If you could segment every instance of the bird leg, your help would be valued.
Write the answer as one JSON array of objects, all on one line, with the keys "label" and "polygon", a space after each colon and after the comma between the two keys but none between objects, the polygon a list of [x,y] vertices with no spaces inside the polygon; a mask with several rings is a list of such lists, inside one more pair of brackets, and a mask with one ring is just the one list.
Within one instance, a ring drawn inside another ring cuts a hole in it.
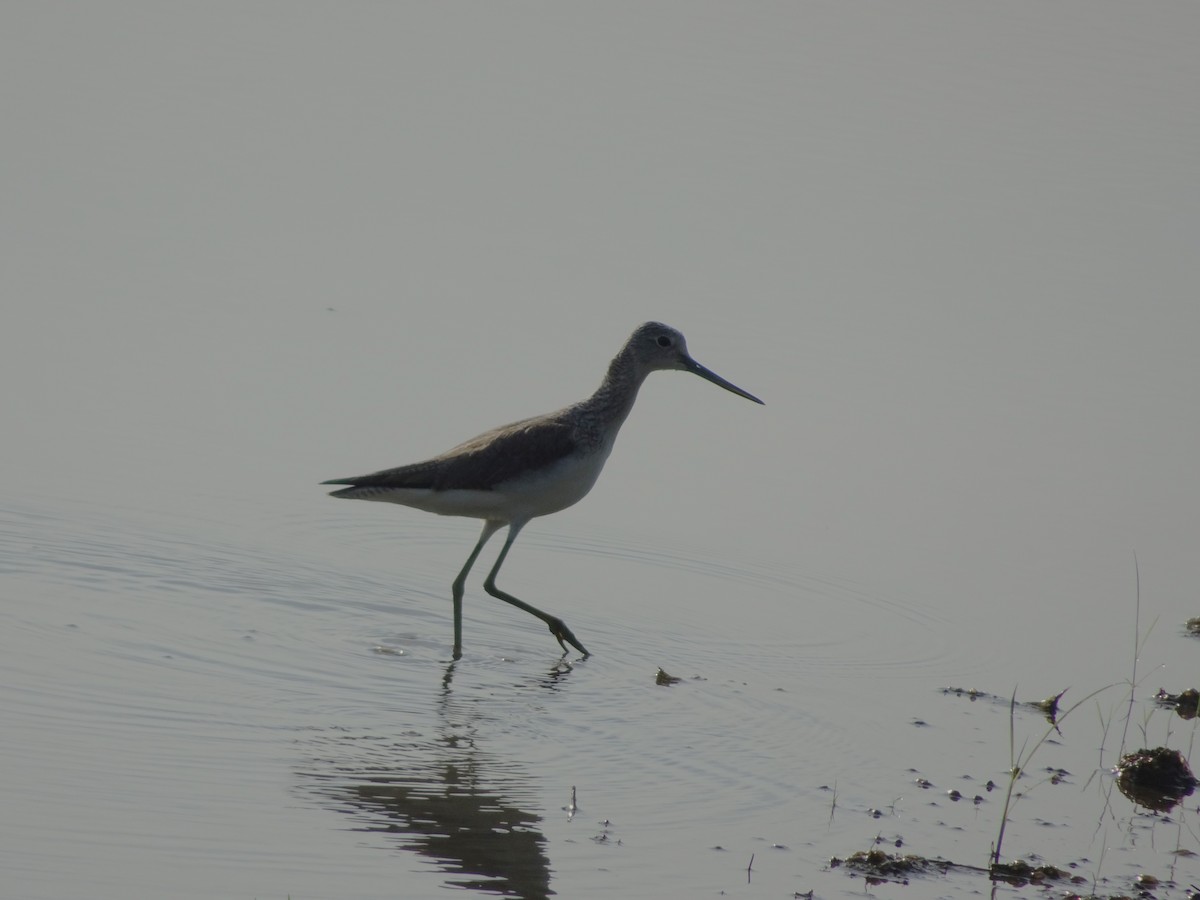
[{"label": "bird leg", "polygon": [[478,541],[452,585],[454,638],[453,659],[459,659],[462,655],[462,611],[465,580],[470,570],[488,539],[501,527],[504,523],[486,520],[480,537]]},{"label": "bird leg", "polygon": [[[523,610],[537,617],[547,624],[552,635],[557,639],[565,654],[568,642],[585,657],[590,655],[584,646],[577,640],[572,632],[560,618],[550,615],[498,588],[495,583],[496,576],[509,550],[525,522],[512,522],[510,526],[504,545],[496,561],[484,582],[484,588],[491,595]],[[478,546],[474,555],[478,553]]]}]

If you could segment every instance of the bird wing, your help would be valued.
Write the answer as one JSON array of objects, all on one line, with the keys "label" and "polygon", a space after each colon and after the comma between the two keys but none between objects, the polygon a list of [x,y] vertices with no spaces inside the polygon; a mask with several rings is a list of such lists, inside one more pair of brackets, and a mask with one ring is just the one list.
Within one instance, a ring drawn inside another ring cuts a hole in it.
[{"label": "bird wing", "polygon": [[553,417],[536,417],[498,428],[470,440],[433,460],[440,463],[438,476],[433,486],[435,490],[465,489],[488,490],[530,471],[546,467],[575,451],[574,429],[569,423]]},{"label": "bird wing", "polygon": [[558,418],[539,417],[521,421],[486,432],[438,456],[422,462],[380,471],[366,475],[328,481],[323,483],[352,485],[356,487],[430,489],[435,491],[452,490],[489,490],[528,471],[548,466],[576,449],[572,426]]}]

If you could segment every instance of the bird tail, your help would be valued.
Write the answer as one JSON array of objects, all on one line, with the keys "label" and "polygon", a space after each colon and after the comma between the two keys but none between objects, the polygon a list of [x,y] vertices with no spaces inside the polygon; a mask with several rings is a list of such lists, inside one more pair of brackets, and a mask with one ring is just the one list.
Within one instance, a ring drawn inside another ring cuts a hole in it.
[{"label": "bird tail", "polygon": [[362,496],[363,489],[357,486],[360,480],[356,477],[348,478],[334,479],[321,482],[322,485],[348,485],[348,487],[328,492],[330,496],[352,499]]}]

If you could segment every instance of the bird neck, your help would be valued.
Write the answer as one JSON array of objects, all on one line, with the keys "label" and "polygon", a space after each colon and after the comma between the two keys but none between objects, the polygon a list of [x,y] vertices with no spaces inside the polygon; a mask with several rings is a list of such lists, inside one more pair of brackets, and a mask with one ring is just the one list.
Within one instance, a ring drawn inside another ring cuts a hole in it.
[{"label": "bird neck", "polygon": [[607,423],[614,433],[627,418],[635,402],[639,388],[648,374],[623,350],[612,361],[602,382],[594,394],[586,402],[590,412],[598,419]]}]

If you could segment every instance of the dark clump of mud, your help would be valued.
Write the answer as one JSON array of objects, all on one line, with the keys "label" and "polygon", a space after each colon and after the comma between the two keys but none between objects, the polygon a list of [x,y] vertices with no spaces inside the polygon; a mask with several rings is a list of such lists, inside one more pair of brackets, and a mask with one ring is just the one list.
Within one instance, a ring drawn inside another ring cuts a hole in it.
[{"label": "dark clump of mud", "polygon": [[655,678],[655,683],[660,686],[668,686],[676,684],[683,680],[682,678],[671,675],[660,667],[657,671]]},{"label": "dark clump of mud", "polygon": [[992,879],[1020,886],[1027,884],[1042,884],[1072,878],[1067,872],[1052,865],[1042,865],[1034,866],[1023,860],[1017,860],[1010,863],[994,863],[989,870],[989,874]]},{"label": "dark clump of mud", "polygon": [[1006,698],[973,688],[967,689],[952,686],[948,686],[941,689],[943,694],[965,697],[972,702],[982,700],[1009,705],[1014,709],[1018,708],[1038,711],[1043,714],[1049,723],[1056,724],[1060,708],[1060,703],[1068,688],[1054,695],[1038,701],[1016,701],[1015,696],[1011,698]]},{"label": "dark clump of mud", "polygon": [[1177,715],[1186,720],[1196,718],[1200,701],[1200,691],[1194,689],[1188,689],[1176,694],[1171,694],[1164,689],[1160,688],[1154,698],[1160,706],[1172,708],[1176,711]]},{"label": "dark clump of mud", "polygon": [[1142,749],[1122,756],[1114,770],[1119,790],[1133,802],[1157,812],[1167,812],[1192,793],[1199,782],[1193,775],[1185,758],[1176,750],[1159,747],[1152,749]]},{"label": "dark clump of mud", "polygon": [[830,868],[836,868],[844,865],[847,869],[863,874],[870,882],[895,881],[907,883],[908,876],[930,874],[944,874],[955,865],[947,860],[933,859],[916,855],[889,854],[877,849],[866,851],[859,851],[843,859],[835,857],[830,860]]}]

